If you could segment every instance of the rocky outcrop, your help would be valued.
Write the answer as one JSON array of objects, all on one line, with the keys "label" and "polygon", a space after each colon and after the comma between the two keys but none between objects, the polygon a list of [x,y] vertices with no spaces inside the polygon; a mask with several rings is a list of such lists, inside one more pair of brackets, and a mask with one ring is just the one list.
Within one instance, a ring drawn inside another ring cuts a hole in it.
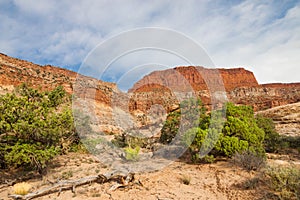
[{"label": "rocky outcrop", "polygon": [[278,133],[283,135],[294,136],[299,136],[300,138],[300,102],[297,103],[280,106],[262,111],[261,111],[256,114],[259,114],[269,118],[272,118],[275,124],[275,127]]},{"label": "rocky outcrop", "polygon": [[105,97],[113,91],[117,90],[116,84],[106,82],[88,77],[80,75],[77,73],[72,71],[49,65],[42,66],[26,61],[10,57],[6,55],[0,53],[0,84],[2,91],[6,89],[10,90],[22,83],[25,83],[32,87],[37,88],[44,90],[48,90],[53,89],[59,85],[62,85],[67,92],[71,94],[74,92],[74,87],[76,82],[77,89],[84,88],[95,89],[96,98],[103,102],[103,103],[110,104],[109,97]]},{"label": "rocky outcrop", "polygon": [[292,83],[290,84],[266,84],[260,85],[256,87],[242,87],[236,88],[228,93],[229,99],[237,104],[249,105],[253,106],[256,111],[263,110],[279,106],[299,102],[300,100],[300,83]]},{"label": "rocky outcrop", "polygon": [[201,67],[187,66],[189,67],[178,67],[161,71],[155,71],[146,76],[136,83],[128,92],[133,93],[131,102],[134,106],[129,107],[133,110],[137,109],[140,110],[145,111],[150,108],[153,104],[158,104],[163,105],[166,110],[170,112],[170,107],[174,108],[174,105],[178,105],[179,99],[175,94],[179,92],[192,92],[194,96],[201,98],[205,105],[210,109],[216,102],[214,99],[216,94],[223,96],[223,98],[238,104],[252,105],[255,110],[262,110],[278,106],[300,101],[300,83],[282,84],[283,83],[269,84],[265,84],[259,85],[256,80],[252,72],[249,71],[242,68],[230,69],[209,69]]},{"label": "rocky outcrop", "polygon": [[186,67],[176,67],[173,69],[169,69],[161,71],[157,71],[153,72],[146,76],[136,83],[134,85],[128,92],[148,92],[152,85],[154,90],[160,89],[167,88],[172,91],[188,91],[192,90],[196,91],[205,90],[223,90],[230,91],[238,87],[252,87],[259,86],[252,72],[249,71],[242,68],[228,69],[210,69],[202,67],[188,66]]}]

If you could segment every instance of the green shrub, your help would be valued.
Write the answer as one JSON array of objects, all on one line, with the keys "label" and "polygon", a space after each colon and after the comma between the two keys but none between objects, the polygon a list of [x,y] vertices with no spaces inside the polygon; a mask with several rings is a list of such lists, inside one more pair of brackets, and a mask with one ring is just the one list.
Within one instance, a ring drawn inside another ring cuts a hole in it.
[{"label": "green shrub", "polygon": [[258,115],[256,117],[256,122],[259,128],[260,128],[264,131],[265,135],[265,138],[263,143],[264,147],[267,152],[276,152],[279,150],[282,143],[281,144],[281,139],[280,135],[276,132],[274,123],[272,119],[263,117],[264,116]]},{"label": "green shrub", "polygon": [[217,143],[215,148],[222,154],[229,157],[233,156],[235,153],[244,151],[248,149],[249,148],[249,144],[248,141],[244,140],[240,140],[238,137],[232,136],[221,136]]},{"label": "green shrub", "polygon": [[105,140],[104,139],[100,137],[101,138],[92,138],[86,137],[88,138],[82,138],[82,140],[81,141],[84,147],[83,151],[85,148],[86,150],[87,151],[91,153],[96,154],[97,154],[98,151],[99,153],[99,149],[97,149],[97,145],[102,144],[104,144]]},{"label": "green shrub", "polygon": [[138,160],[139,150],[140,152],[140,147],[136,146],[138,147],[133,148],[129,147],[125,148],[125,156],[126,160],[131,161],[136,161]]},{"label": "green shrub", "polygon": [[23,84],[13,93],[0,96],[0,149],[1,167],[7,167],[11,166],[16,167],[23,166],[27,166],[40,170],[44,168],[49,160],[60,152],[67,151],[72,144],[79,141],[74,126],[72,113],[70,107],[70,99],[66,94],[64,90],[60,87],[48,92],[41,92],[35,89],[30,88]]},{"label": "green shrub", "polygon": [[53,146],[45,149],[41,148],[43,146],[38,144],[37,145],[33,144],[20,144],[18,143],[13,146],[10,146],[6,148],[7,153],[4,157],[5,160],[8,165],[16,167],[23,166],[33,166],[39,171],[46,167],[46,164],[48,160],[49,160],[59,153],[59,149]]},{"label": "green shrub", "polygon": [[281,149],[287,148],[298,149],[300,146],[300,136],[282,136],[281,135],[280,140]]},{"label": "green shrub", "polygon": [[280,166],[281,167],[268,167],[265,173],[268,179],[270,188],[274,190],[278,195],[280,199],[287,200],[294,199],[296,200],[300,198],[300,169],[292,166],[288,167],[284,167]]},{"label": "green shrub", "polygon": [[164,144],[167,144],[171,142],[174,137],[175,137],[178,132],[180,124],[180,113],[179,111],[175,111],[168,114],[167,119],[164,124],[161,130],[161,134],[160,139],[159,141]]},{"label": "green shrub", "polygon": [[203,160],[205,161],[203,162],[210,163],[214,163],[215,161],[215,157],[212,155],[207,155],[205,156],[204,156]]},{"label": "green shrub", "polygon": [[[185,100],[180,103],[180,110],[177,110],[172,112],[168,114],[167,119],[164,124],[161,130],[161,136],[159,141],[164,144],[169,144],[176,135],[181,135],[185,133],[188,129],[199,126],[198,125],[198,124],[205,125],[207,125],[202,122],[209,119],[207,118],[204,119],[205,113],[205,109],[200,99],[191,98],[186,100]],[[203,118],[204,120],[198,121]]]},{"label": "green shrub", "polygon": [[148,138],[145,137],[141,135],[136,135],[138,134],[133,135],[129,133],[122,133],[124,134],[116,135],[115,135],[113,140],[112,141],[113,144],[118,147],[122,148],[127,147],[129,146],[133,148],[138,147],[144,148],[147,146],[148,142]]},{"label": "green shrub", "polygon": [[126,145],[125,134],[124,132],[123,134],[119,135],[115,135],[113,140],[111,141],[113,145],[115,145],[117,147],[123,148],[129,145],[127,143]]},{"label": "green shrub", "polygon": [[207,134],[207,130],[204,130],[200,128],[191,128],[193,129],[189,129],[185,134],[184,133],[183,140],[186,146],[190,148],[192,151],[199,152],[200,149],[208,133]]},{"label": "green shrub", "polygon": [[265,133],[263,129],[259,127],[255,118],[254,117],[254,113],[252,108],[248,106],[236,106],[230,102],[226,106],[226,118],[225,120],[222,113],[224,109],[219,111],[214,111],[206,115],[202,114],[199,120],[199,124],[197,128],[193,128],[185,132],[183,136],[183,142],[190,150],[193,160],[201,159],[202,158],[209,153],[215,156],[223,156],[232,157],[236,153],[246,151],[258,152],[259,155],[263,156],[265,152],[263,144]]}]

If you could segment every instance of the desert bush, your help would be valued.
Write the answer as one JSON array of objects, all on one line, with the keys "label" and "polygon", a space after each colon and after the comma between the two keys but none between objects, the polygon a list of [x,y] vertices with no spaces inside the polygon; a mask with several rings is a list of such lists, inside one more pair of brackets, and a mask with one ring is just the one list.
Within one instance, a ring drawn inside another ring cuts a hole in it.
[{"label": "desert bush", "polygon": [[279,166],[281,167],[269,167],[265,170],[265,174],[267,178],[270,188],[273,189],[280,199],[287,200],[292,200],[292,199],[296,200],[300,198],[300,169],[292,166],[285,167]]},{"label": "desert bush", "polygon": [[[45,167],[48,161],[56,155],[61,152],[62,146],[64,146],[64,149],[68,149],[67,145],[71,145],[74,140],[75,141],[77,137],[74,126],[72,113],[69,106],[70,100],[61,87],[56,88],[53,91],[43,92],[30,88],[23,84],[13,93],[0,96],[0,156],[2,160],[1,167],[7,167],[11,166],[15,167],[24,166],[34,168],[40,171]],[[71,140],[72,142],[65,142]]]},{"label": "desert bush", "polygon": [[261,181],[261,178],[259,177],[255,177],[253,178],[249,178],[251,179],[246,180],[242,183],[242,187],[247,190],[249,190],[254,189],[258,187]]},{"label": "desert bush", "polygon": [[147,138],[146,138],[141,135],[136,135],[138,134],[133,135],[129,134],[125,134],[125,142],[126,146],[128,146],[134,148],[139,147],[143,148],[147,146]]},{"label": "desert bush", "polygon": [[193,153],[191,157],[191,161],[194,163],[205,163],[210,164],[215,162],[216,158],[215,159],[214,155],[208,155],[202,156],[198,153],[197,155],[197,153]]},{"label": "desert bush", "polygon": [[280,149],[290,148],[294,149],[298,149],[300,146],[300,136],[281,136],[280,139]]},{"label": "desert bush", "polygon": [[125,156],[126,160],[131,161],[137,161],[138,159],[139,152],[140,150],[140,146],[139,148],[138,146],[134,148],[130,147],[125,148]]},{"label": "desert bush", "polygon": [[[195,127],[197,127],[200,122],[202,126],[203,122],[203,121],[208,120],[208,118],[204,118],[205,114],[205,109],[200,99],[191,98],[186,100],[185,100],[180,103],[180,109],[169,113],[165,122],[161,130],[161,136],[159,141],[164,144],[169,144],[176,135],[185,133],[188,129]],[[199,121],[199,119],[203,119],[202,118],[204,119]]]},{"label": "desert bush", "polygon": [[226,106],[226,121],[222,132],[224,136],[236,137],[240,140],[246,141],[247,142],[249,146],[253,151],[264,152],[263,142],[265,137],[265,133],[263,129],[262,129],[258,126],[254,117],[253,110],[253,108],[249,106],[236,106],[232,103],[228,103]]},{"label": "desert bush", "polygon": [[179,111],[175,111],[168,114],[167,119],[164,124],[161,130],[161,135],[159,141],[164,144],[167,144],[171,142],[174,137],[175,137],[178,132],[180,124],[180,113]]},{"label": "desert bush", "polygon": [[[246,151],[257,152],[258,155],[263,156],[265,152],[263,144],[265,133],[263,129],[259,127],[254,116],[253,109],[249,106],[236,106],[232,103],[228,103],[223,110],[215,111],[205,115],[203,113],[200,117],[198,127],[190,129],[183,134],[183,142],[189,149],[192,154],[193,160],[202,159],[209,151],[212,156],[222,156],[231,157],[237,153],[240,153]],[[226,107],[226,117],[225,120],[222,114]]]},{"label": "desert bush", "polygon": [[113,145],[115,145],[117,147],[123,148],[129,145],[126,144],[125,135],[125,133],[119,135],[115,135],[113,140],[111,141]]},{"label": "desert bush", "polygon": [[18,143],[13,146],[9,146],[5,148],[8,153],[3,157],[8,165],[16,167],[23,165],[33,166],[37,169],[40,170],[46,167],[46,162],[52,158],[59,153],[59,149],[54,147],[53,146],[49,148],[43,149],[43,145],[35,144],[22,144]]},{"label": "desert bush", "polygon": [[265,166],[266,162],[266,158],[265,157],[261,155],[248,150],[240,153],[237,152],[232,158],[232,161],[237,165],[245,169],[250,171],[253,170],[258,170]]},{"label": "desert bush", "polygon": [[147,146],[148,142],[148,138],[144,137],[145,136],[134,134],[136,135],[131,134],[127,132],[125,132],[119,135],[115,135],[113,141],[112,139],[112,144],[113,144],[118,147],[122,148],[127,147],[129,146],[133,148],[138,147],[144,148]]},{"label": "desert bush", "polygon": [[244,140],[240,140],[238,137],[232,136],[225,136],[221,135],[221,136],[217,143],[215,148],[222,154],[228,157],[231,157],[238,152],[241,152],[246,150],[249,148],[249,144],[248,141]]},{"label": "desert bush", "polygon": [[255,119],[256,119],[256,122],[259,128],[263,129],[265,136],[264,142],[263,142],[265,150],[268,152],[277,152],[280,148],[281,144],[282,144],[280,135],[276,132],[274,123],[272,119],[264,117],[260,115],[257,115]]}]

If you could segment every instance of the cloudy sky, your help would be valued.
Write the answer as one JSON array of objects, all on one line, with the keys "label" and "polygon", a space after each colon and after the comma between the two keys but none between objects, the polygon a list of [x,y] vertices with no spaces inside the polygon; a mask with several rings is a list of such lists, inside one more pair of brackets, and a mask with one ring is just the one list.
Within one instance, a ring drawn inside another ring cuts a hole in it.
[{"label": "cloudy sky", "polygon": [[[191,39],[202,47],[213,62],[214,66],[223,68],[244,67],[249,70],[253,71],[260,83],[277,82],[300,82],[300,1],[280,0],[251,0],[247,1],[199,0],[192,1],[170,0],[137,1],[131,0],[48,0],[0,0],[0,52],[40,64],[49,64],[59,66],[77,71],[85,60],[99,45],[125,31],[146,27],[155,27],[175,31]],[[154,69],[162,69],[186,64],[183,60],[167,52],[147,50],[116,59],[113,63],[114,67],[108,70],[104,79],[119,82],[126,79],[120,74],[136,69],[135,74],[142,75]],[[108,47],[106,52],[113,52],[115,47]],[[196,65],[206,65],[200,62]],[[128,45],[131,41],[123,44]]]}]

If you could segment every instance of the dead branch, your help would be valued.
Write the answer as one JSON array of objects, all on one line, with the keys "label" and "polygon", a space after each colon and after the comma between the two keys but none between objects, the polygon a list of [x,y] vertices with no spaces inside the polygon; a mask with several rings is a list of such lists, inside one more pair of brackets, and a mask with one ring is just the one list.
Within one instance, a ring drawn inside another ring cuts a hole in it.
[{"label": "dead branch", "polygon": [[129,186],[127,185],[134,180],[134,178],[133,174],[129,174],[129,176],[128,174],[126,178],[124,181],[124,177],[121,177],[121,183],[118,183],[114,185],[110,188],[110,191],[113,191],[121,187]]},{"label": "dead branch", "polygon": [[66,180],[60,181],[56,183],[50,187],[38,190],[38,191],[33,192],[26,195],[17,195],[15,194],[9,195],[10,198],[15,199],[28,200],[32,199],[46,195],[53,193],[58,192],[58,196],[59,195],[61,191],[71,189],[75,194],[75,188],[82,185],[89,184],[95,182],[101,184],[111,181],[116,181],[118,182],[117,186],[114,190],[120,187],[122,187],[127,186],[130,182],[134,180],[134,176],[133,172],[128,174],[124,176],[120,175],[105,175],[101,174],[96,176],[90,176],[75,180]]}]

